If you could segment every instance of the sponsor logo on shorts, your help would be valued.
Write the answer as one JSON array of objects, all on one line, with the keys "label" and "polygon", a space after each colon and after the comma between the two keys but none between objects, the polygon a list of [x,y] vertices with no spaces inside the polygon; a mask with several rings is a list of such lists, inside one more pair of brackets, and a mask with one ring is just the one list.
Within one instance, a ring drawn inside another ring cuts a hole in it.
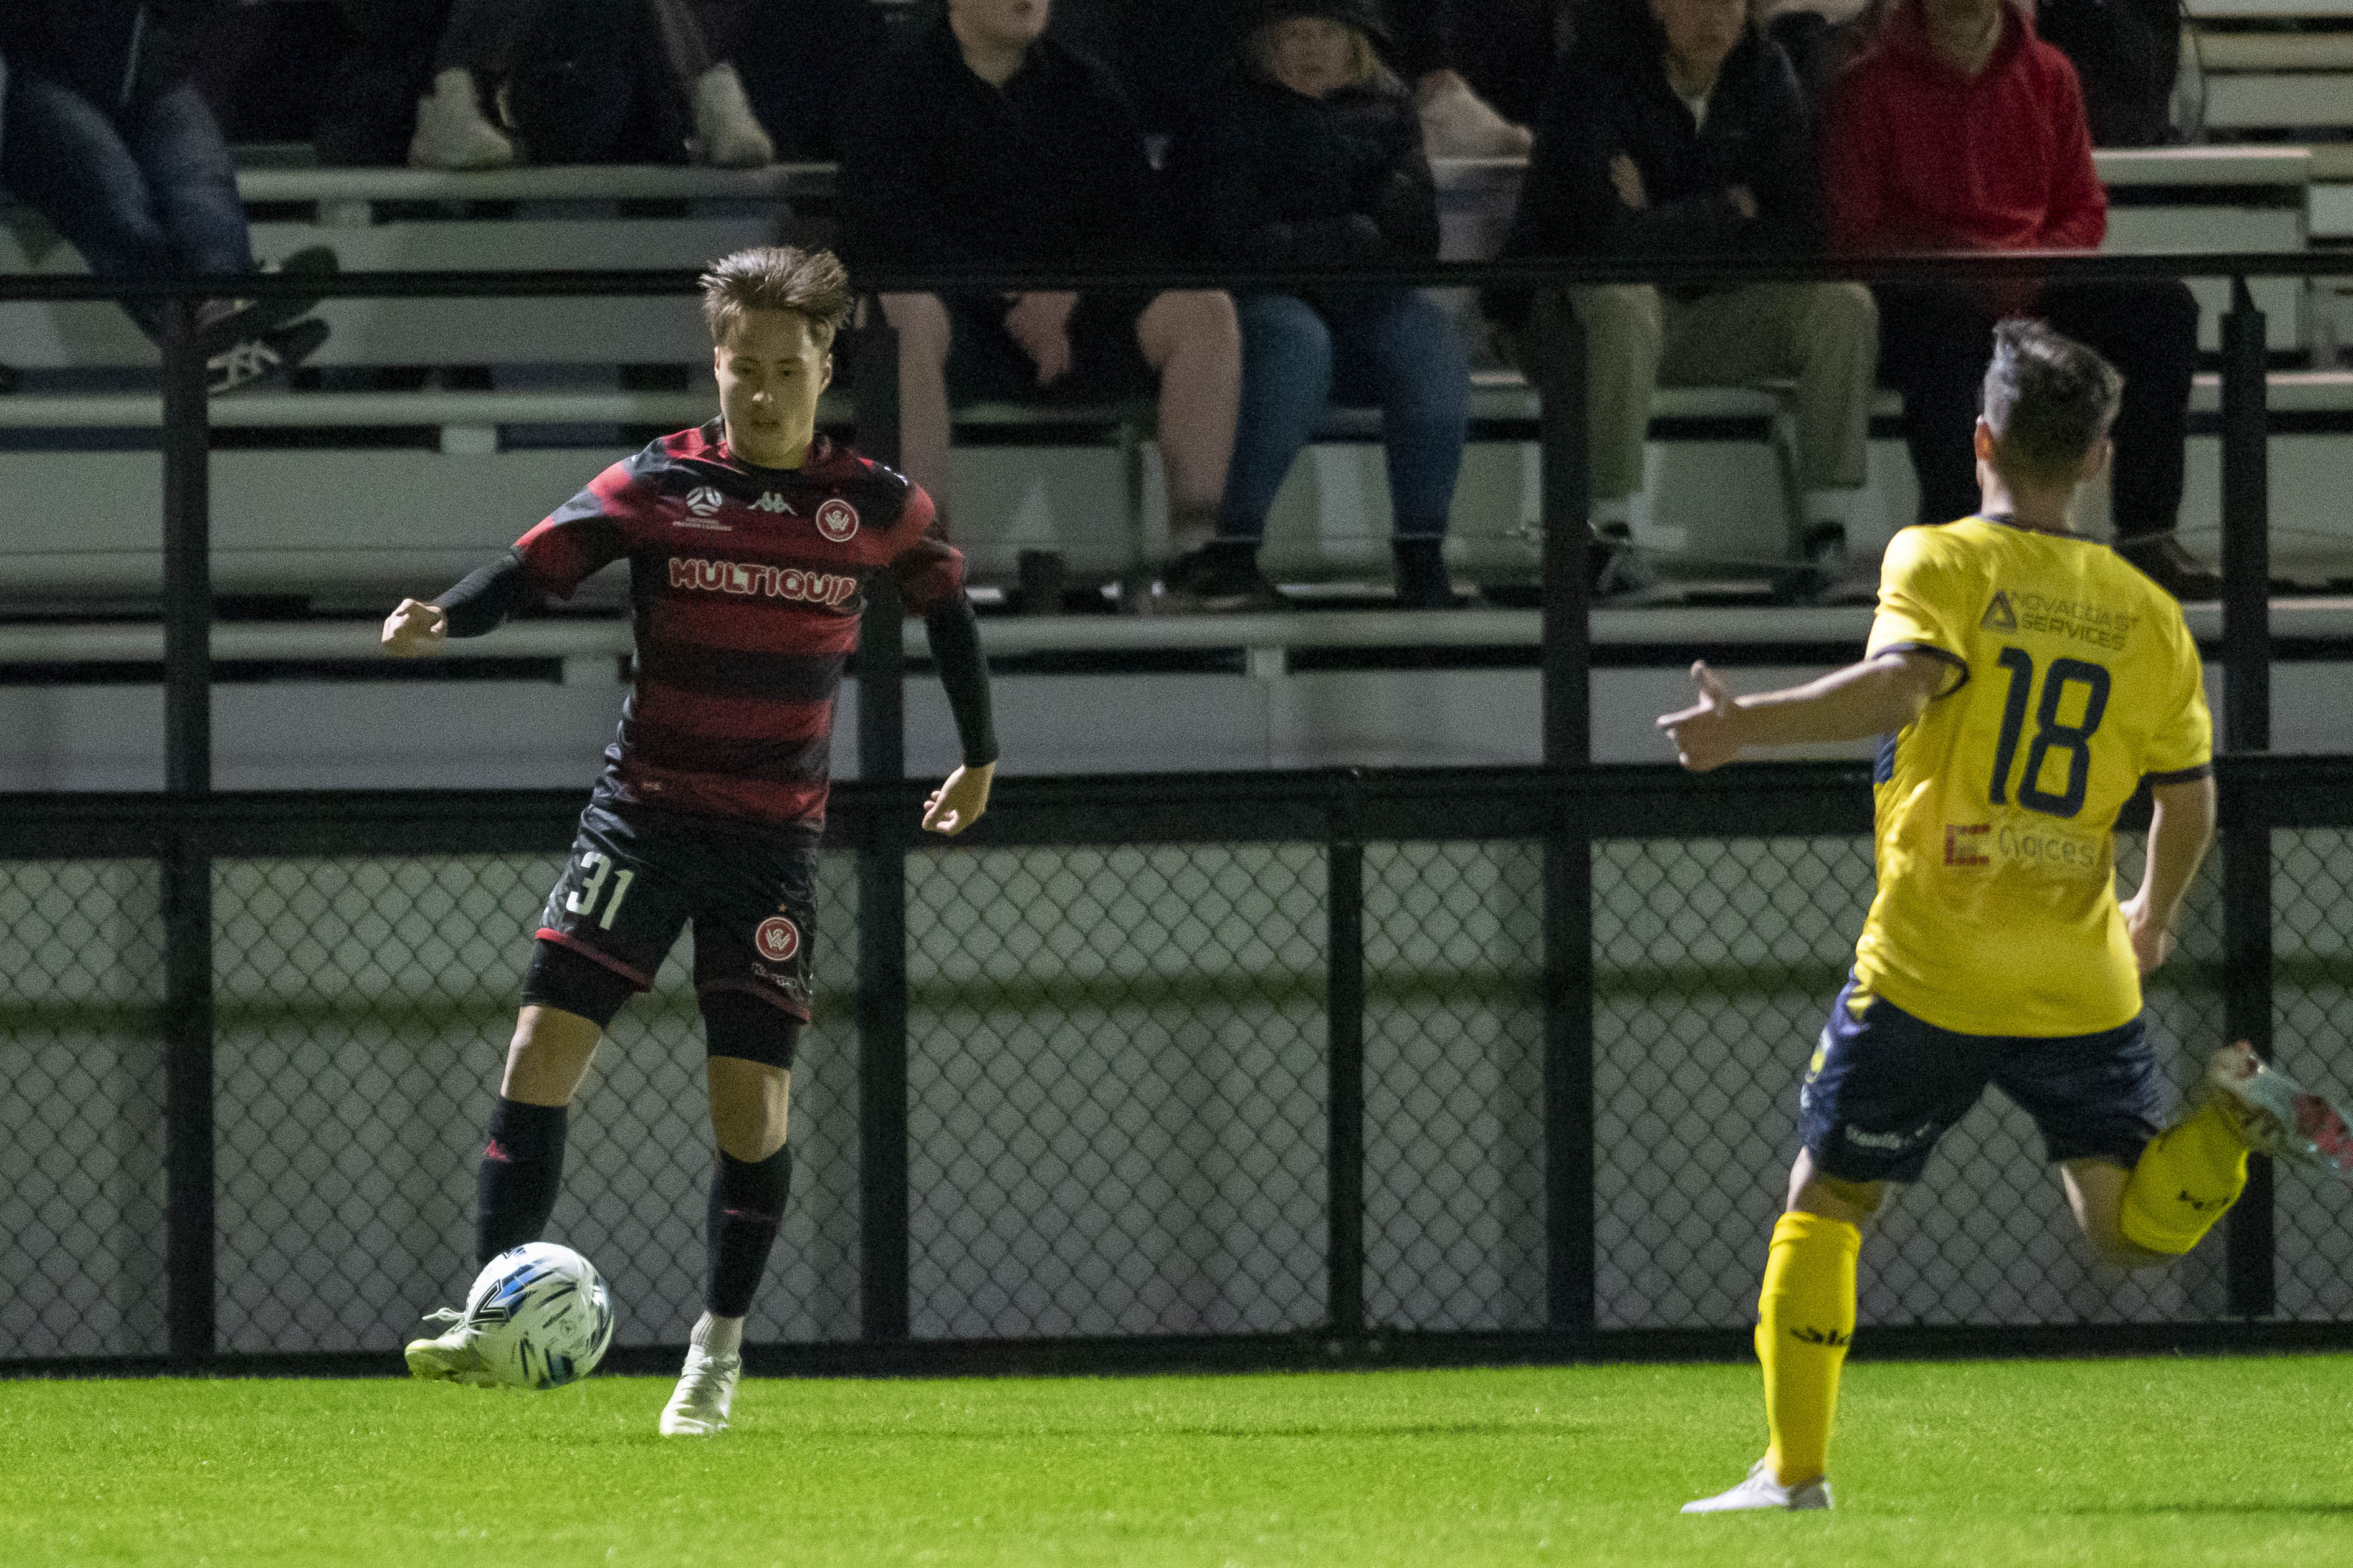
[{"label": "sponsor logo on shorts", "polygon": [[788,963],[798,953],[802,937],[795,922],[784,916],[772,916],[763,921],[755,931],[755,946],[760,955],[773,963]]},{"label": "sponsor logo on shorts", "polygon": [[856,576],[738,563],[671,557],[669,562],[669,582],[671,588],[720,593],[744,596],[785,598],[839,609],[858,593]]},{"label": "sponsor logo on shorts", "polygon": [[1923,1125],[1911,1131],[1887,1133],[1873,1133],[1849,1127],[1841,1129],[1845,1141],[1854,1147],[1885,1152],[1899,1152],[1915,1144],[1927,1135],[1932,1129],[1933,1123]]},{"label": "sponsor logo on shorts", "polygon": [[857,533],[860,521],[858,511],[850,503],[838,497],[827,500],[818,510],[815,519],[817,529],[826,538],[836,542],[846,542]]}]

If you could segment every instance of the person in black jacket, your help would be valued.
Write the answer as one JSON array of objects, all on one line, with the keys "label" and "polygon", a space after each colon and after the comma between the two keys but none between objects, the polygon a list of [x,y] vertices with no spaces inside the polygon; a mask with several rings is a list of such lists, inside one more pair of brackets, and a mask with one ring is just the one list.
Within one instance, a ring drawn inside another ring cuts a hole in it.
[{"label": "person in black jacket", "polygon": [[[49,221],[100,278],[217,276],[227,281],[257,268],[231,159],[216,120],[189,79],[188,44],[226,5],[216,0],[21,0],[0,11],[0,54],[9,64],[5,133],[0,135],[0,184]],[[322,343],[327,328],[316,321],[295,322],[311,302],[281,299],[248,303],[225,298],[205,301],[197,312],[197,343],[209,360],[212,390],[227,391],[290,366]],[[150,337],[160,336],[163,315],[155,301],[126,300],[123,309]],[[320,248],[301,253],[301,268],[332,268],[333,252]]]},{"label": "person in black jacket", "polygon": [[[1375,52],[1387,29],[1367,0],[1264,0],[1245,16],[1241,65],[1201,144],[1198,235],[1206,260],[1230,259],[1268,267],[1315,268],[1431,258],[1440,246],[1434,192],[1412,97]],[[1447,318],[1419,290],[1349,287],[1310,294],[1250,293],[1238,300],[1244,345],[1241,415],[1217,538],[1182,566],[1172,584],[1213,609],[1277,602],[1256,569],[1255,554],[1280,484],[1334,398],[1381,407],[1393,511],[1399,598],[1409,605],[1435,606],[1451,600],[1440,553],[1465,439],[1469,380],[1463,350]]]},{"label": "person in black jacket", "polygon": [[881,302],[900,340],[902,458],[908,474],[947,507],[950,400],[1016,399],[1103,402],[1159,389],[1159,433],[1174,527],[1181,537],[1208,533],[1226,485],[1240,384],[1240,336],[1231,300],[1220,291],[1138,292],[1115,286],[1116,274],[1152,263],[1163,247],[1142,137],[1127,101],[1104,66],[1044,34],[1049,0],[948,0],[946,20],[885,61],[860,89],[844,129],[840,187],[844,256],[855,271],[971,268],[1101,270],[1110,275],[1102,289],[1076,291],[884,293]]},{"label": "person in black jacket", "polygon": [[[1820,248],[1823,205],[1808,117],[1793,69],[1779,47],[1756,31],[1744,0],[1617,0],[1590,6],[1550,95],[1506,254],[1527,257],[1797,255]],[[1640,285],[1579,288],[1498,302],[1528,362],[1561,353],[1567,311],[1586,329],[1591,492],[1600,532],[1674,549],[1682,531],[1651,524],[1641,501],[1649,409],[1655,386],[1743,384],[1770,377],[1797,378],[1799,550],[1834,572],[1842,564],[1846,523],[1863,481],[1868,416],[1876,363],[1876,311],[1868,290],[1841,283],[1659,289]]]}]

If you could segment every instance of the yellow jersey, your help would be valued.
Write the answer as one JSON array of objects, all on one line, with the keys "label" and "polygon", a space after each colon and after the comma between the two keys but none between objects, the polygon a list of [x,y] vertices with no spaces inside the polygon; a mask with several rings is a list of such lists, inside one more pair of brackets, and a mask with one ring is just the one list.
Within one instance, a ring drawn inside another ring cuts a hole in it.
[{"label": "yellow jersey", "polygon": [[2211,731],[2198,650],[2175,600],[2103,543],[1973,517],[1948,525],[1905,528],[1888,546],[1869,653],[1914,649],[1951,667],[1947,683],[1913,724],[1883,742],[1874,776],[1876,893],[1855,952],[1859,988],[1947,1030],[1977,1035],[2060,1037],[2100,1032],[2127,1023],[2141,1008],[2139,979],[2116,890],[2113,825],[2141,783],[2189,782],[2211,771]]}]

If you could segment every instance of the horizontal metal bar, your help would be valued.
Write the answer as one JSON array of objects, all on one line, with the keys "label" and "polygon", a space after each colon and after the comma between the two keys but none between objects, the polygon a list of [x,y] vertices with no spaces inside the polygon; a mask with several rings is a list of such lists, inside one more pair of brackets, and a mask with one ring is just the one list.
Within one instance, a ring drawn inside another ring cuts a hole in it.
[{"label": "horizontal metal bar", "polygon": [[[1905,281],[2035,279],[2074,283],[2173,278],[2353,277],[2353,252],[2147,252],[2031,251],[1807,258],[1694,257],[1515,258],[1343,269],[1162,268],[1119,271],[1067,268],[871,268],[855,280],[862,290],[962,292],[1118,288],[1133,290],[1208,289],[1295,291],[1353,286],[1465,288],[1619,283],[1709,284],[1825,280]],[[699,273],[687,269],[570,271],[356,271],[323,276],[259,273],[238,279],[239,293],[259,298],[460,298],[687,295],[699,289]],[[0,278],[0,301],[199,298],[218,293],[217,278],[113,278],[22,274]]]}]

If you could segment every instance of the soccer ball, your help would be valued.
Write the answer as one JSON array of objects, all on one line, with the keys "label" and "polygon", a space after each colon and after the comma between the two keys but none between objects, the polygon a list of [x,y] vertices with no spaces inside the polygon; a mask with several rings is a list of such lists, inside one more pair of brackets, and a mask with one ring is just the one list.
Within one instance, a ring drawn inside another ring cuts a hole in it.
[{"label": "soccer ball", "polygon": [[589,1261],[570,1247],[533,1241],[503,1252],[484,1267],[469,1293],[462,1320],[475,1331],[474,1343],[485,1370],[500,1384],[540,1390],[562,1386],[589,1373],[606,1353],[613,1336],[614,1316],[607,1287]]}]

